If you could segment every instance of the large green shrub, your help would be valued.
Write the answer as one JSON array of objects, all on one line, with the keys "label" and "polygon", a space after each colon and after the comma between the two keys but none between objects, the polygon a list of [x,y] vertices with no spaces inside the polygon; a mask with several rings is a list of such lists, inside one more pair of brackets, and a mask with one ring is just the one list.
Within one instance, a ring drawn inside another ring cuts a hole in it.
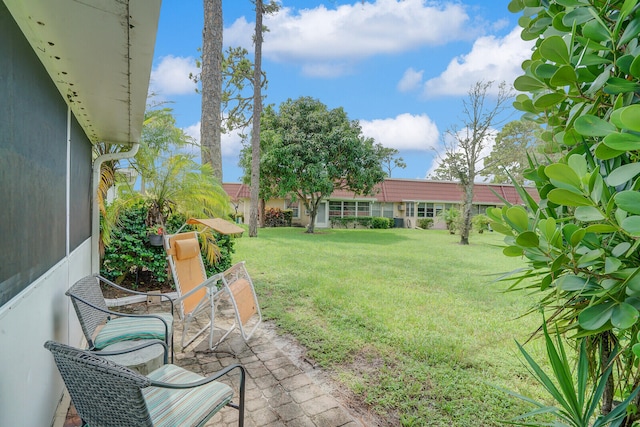
[{"label": "large green shrub", "polygon": [[147,238],[147,228],[145,221],[147,210],[143,203],[125,209],[119,213],[119,226],[111,230],[111,238],[110,245],[106,247],[100,274],[109,279],[119,282],[127,281],[137,285],[137,278],[142,271],[148,271],[153,274],[155,280],[160,283],[165,283],[167,279],[167,265],[166,256],[162,247],[154,247],[149,244]]},{"label": "large green shrub", "polygon": [[[535,41],[531,58],[523,63],[524,74],[515,80],[514,87],[521,92],[514,105],[525,113],[525,117],[547,125],[542,137],[548,149],[559,153],[560,159],[549,164],[533,164],[524,177],[536,185],[540,198],[539,203],[519,187],[520,194],[527,207],[509,206],[488,210],[493,229],[506,235],[505,255],[525,258],[528,267],[516,274],[513,289],[524,289],[539,294],[538,307],[547,312],[546,319],[575,340],[587,339],[593,366],[605,366],[615,348],[621,349],[602,397],[602,412],[606,414],[613,408],[614,396],[624,397],[640,385],[637,355],[631,350],[638,342],[640,299],[640,194],[640,166],[638,153],[640,149],[640,12],[637,0],[512,0],[508,9],[524,13],[519,22],[523,27],[522,38]],[[630,411],[624,425],[629,426],[640,417],[636,411]],[[591,370],[592,384],[602,372]],[[636,409],[640,400],[634,399]]]},{"label": "large green shrub", "polygon": [[346,216],[344,217],[333,217],[330,219],[331,227],[334,228],[338,227],[341,228],[377,228],[381,229],[393,227],[393,220],[388,218],[364,216]]},{"label": "large green shrub", "polygon": [[489,231],[489,226],[491,222],[491,219],[487,216],[483,214],[477,214],[479,215],[475,215],[472,219],[472,224],[474,228],[477,232],[481,234],[485,231]]},{"label": "large green shrub", "polygon": [[[149,244],[147,237],[148,227],[144,224],[148,209],[142,203],[123,209],[119,216],[119,226],[111,230],[111,240],[110,245],[106,247],[100,274],[109,279],[136,288],[138,284],[138,277],[142,274],[150,276],[151,282],[160,286],[171,281],[168,275],[168,265],[163,247],[156,247]],[[203,257],[208,274],[224,271],[232,265],[232,255],[234,251],[234,237],[213,233],[218,251],[220,255],[217,263],[210,265],[205,255]],[[181,215],[175,214],[169,216],[166,221],[166,232],[174,234],[184,223],[186,218]],[[188,230],[193,228],[188,227],[182,230]]]},{"label": "large green shrub", "polygon": [[292,210],[283,210],[279,208],[270,208],[265,210],[265,227],[290,227],[292,223]]},{"label": "large green shrub", "polygon": [[417,221],[417,226],[422,229],[429,229],[433,227],[434,223],[434,222],[433,218],[419,218]]},{"label": "large green shrub", "polygon": [[371,224],[372,228],[377,229],[388,229],[393,227],[393,219],[384,217],[372,217],[371,222]]}]

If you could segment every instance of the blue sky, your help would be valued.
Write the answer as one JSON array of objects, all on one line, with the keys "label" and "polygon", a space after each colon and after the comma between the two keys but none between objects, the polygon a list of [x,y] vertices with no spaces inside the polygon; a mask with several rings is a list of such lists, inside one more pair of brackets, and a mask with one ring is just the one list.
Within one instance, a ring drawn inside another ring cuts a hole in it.
[{"label": "blue sky", "polygon": [[[266,32],[263,48],[263,67],[269,82],[265,103],[279,106],[282,101],[310,95],[331,108],[343,107],[350,119],[359,121],[365,134],[385,146],[398,149],[407,165],[406,169],[393,169],[392,176],[398,178],[425,178],[436,166],[444,132],[454,126],[460,127],[462,102],[471,86],[479,80],[491,81],[511,83],[521,72],[520,64],[530,55],[530,43],[519,38],[518,16],[507,11],[508,0],[468,0],[464,1],[412,0],[342,1],[282,0],[280,13],[265,18]],[[201,98],[188,76],[190,72],[198,73],[195,63],[202,42],[203,6],[199,0],[163,0],[153,63],[150,90],[155,93],[155,101],[169,101],[179,126],[199,141]],[[252,36],[255,19],[253,4],[248,0],[223,0],[224,46],[244,46],[253,58]],[[241,143],[237,135],[223,135],[223,181],[239,182],[242,172],[237,165]],[[518,119],[521,115],[514,112],[510,119]]]}]

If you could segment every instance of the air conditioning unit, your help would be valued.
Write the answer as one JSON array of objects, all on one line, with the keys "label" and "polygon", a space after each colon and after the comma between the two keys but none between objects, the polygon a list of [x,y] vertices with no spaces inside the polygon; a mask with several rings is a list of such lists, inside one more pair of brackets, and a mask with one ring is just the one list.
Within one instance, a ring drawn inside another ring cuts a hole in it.
[{"label": "air conditioning unit", "polygon": [[405,205],[404,204],[400,204],[399,206],[398,204],[398,209],[399,211],[403,211],[405,209]]}]

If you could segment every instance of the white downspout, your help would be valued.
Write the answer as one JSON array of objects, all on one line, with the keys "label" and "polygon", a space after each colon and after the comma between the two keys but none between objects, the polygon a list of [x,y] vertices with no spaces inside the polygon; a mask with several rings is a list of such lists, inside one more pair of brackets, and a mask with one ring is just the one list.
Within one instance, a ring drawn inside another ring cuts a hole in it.
[{"label": "white downspout", "polygon": [[101,166],[105,161],[120,160],[134,157],[138,151],[140,143],[133,143],[129,151],[105,154],[96,158],[93,165],[92,186],[92,218],[91,241],[91,270],[92,274],[98,274],[100,266],[99,256],[100,220],[97,192],[99,186]]}]

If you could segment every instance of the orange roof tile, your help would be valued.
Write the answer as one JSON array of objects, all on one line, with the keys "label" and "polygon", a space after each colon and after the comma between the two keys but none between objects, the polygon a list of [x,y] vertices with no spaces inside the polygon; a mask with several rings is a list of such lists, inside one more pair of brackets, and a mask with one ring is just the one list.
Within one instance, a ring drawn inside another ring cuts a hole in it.
[{"label": "orange roof tile", "polygon": [[[373,196],[356,196],[353,192],[342,190],[335,190],[329,199],[371,199],[381,202],[392,202],[421,201],[451,203],[460,203],[463,198],[463,190],[457,182],[414,179],[387,178],[375,188],[377,193]],[[509,184],[493,184],[475,183],[473,202],[481,204],[502,204],[503,202],[500,197],[513,204],[518,204],[522,202],[514,186]],[[236,183],[224,183],[223,187],[232,200],[247,199],[251,196],[248,185]],[[535,200],[540,200],[536,190],[532,187],[525,187]]]}]

